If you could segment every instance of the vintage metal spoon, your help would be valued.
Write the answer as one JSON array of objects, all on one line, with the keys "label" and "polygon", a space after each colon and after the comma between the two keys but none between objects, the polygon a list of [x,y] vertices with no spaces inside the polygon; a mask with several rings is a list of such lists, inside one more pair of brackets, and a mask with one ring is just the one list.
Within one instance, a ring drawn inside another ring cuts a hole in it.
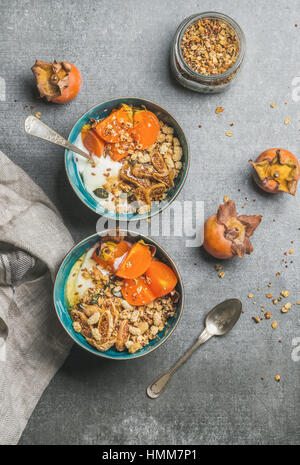
[{"label": "vintage metal spoon", "polygon": [[29,134],[33,136],[63,147],[77,153],[86,158],[90,161],[92,161],[92,157],[88,154],[65,139],[55,131],[36,117],[30,114],[25,120],[25,131]]},{"label": "vintage metal spoon", "polygon": [[222,336],[229,332],[237,322],[241,314],[242,304],[239,299],[229,299],[219,304],[215,307],[207,314],[205,322],[206,327],[205,328],[198,338],[196,342],[172,367],[165,373],[160,376],[151,384],[147,387],[147,395],[153,399],[159,397],[160,395],[165,389],[168,383],[175,372],[192,354],[197,348],[208,340],[213,336]]}]

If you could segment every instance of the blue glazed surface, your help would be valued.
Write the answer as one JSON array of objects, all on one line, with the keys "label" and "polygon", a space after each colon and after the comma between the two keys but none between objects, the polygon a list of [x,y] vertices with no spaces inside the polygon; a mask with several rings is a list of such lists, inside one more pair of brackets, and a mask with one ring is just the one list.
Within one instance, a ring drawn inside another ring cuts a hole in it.
[{"label": "blue glazed surface", "polygon": [[133,354],[128,353],[127,351],[121,352],[111,349],[105,352],[100,352],[88,344],[84,337],[80,334],[75,332],[72,325],[72,320],[68,311],[70,306],[66,294],[66,285],[68,277],[73,266],[78,259],[99,240],[99,235],[105,235],[106,231],[98,235],[97,233],[83,240],[74,247],[64,259],[58,272],[54,286],[54,302],[57,314],[60,321],[67,332],[77,344],[95,355],[113,359],[126,360],[146,355],[156,348],[168,338],[178,324],[183,308],[183,302],[184,298],[182,282],[180,275],[176,267],[169,258],[164,250],[155,242],[149,238],[141,235],[137,236],[132,233],[131,240],[137,240],[142,239],[147,243],[155,245],[157,249],[156,257],[170,266],[174,271],[178,278],[178,282],[176,288],[180,295],[175,315],[169,319],[163,331],[160,332],[156,338],[152,340],[149,344]]},{"label": "blue glazed surface", "polygon": [[65,162],[66,172],[71,185],[82,202],[88,207],[98,214],[114,220],[127,221],[144,219],[153,216],[161,211],[173,201],[181,189],[185,181],[188,172],[189,162],[189,151],[187,141],[183,131],[178,123],[166,110],[154,103],[143,99],[132,97],[126,97],[124,98],[117,98],[97,105],[89,110],[76,122],[71,131],[68,140],[74,144],[77,137],[80,133],[83,126],[89,122],[90,118],[102,119],[109,115],[112,110],[124,103],[139,107],[143,105],[154,113],[161,120],[173,127],[176,135],[180,142],[183,150],[183,155],[182,160],[183,166],[181,172],[174,181],[175,187],[170,189],[166,197],[162,203],[154,204],[150,212],[144,214],[132,213],[125,214],[108,211],[98,204],[94,198],[87,192],[77,169],[75,158],[72,151],[65,150]]}]

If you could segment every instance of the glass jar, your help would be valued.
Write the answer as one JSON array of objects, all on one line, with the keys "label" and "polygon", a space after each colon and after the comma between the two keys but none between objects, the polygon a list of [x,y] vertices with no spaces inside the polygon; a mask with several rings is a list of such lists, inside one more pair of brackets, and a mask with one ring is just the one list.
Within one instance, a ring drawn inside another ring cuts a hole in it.
[{"label": "glass jar", "polygon": [[[246,45],[245,35],[239,25],[231,18],[224,14],[215,12],[206,12],[193,15],[185,19],[180,25],[177,30],[172,43],[170,60],[172,72],[179,83],[185,87],[198,92],[207,93],[216,93],[224,91],[231,85],[238,73],[244,60]],[[228,70],[220,74],[207,75],[199,73],[189,67],[185,61],[182,54],[181,45],[182,39],[187,28],[192,24],[202,19],[220,20],[229,26],[235,31],[238,42],[239,49],[237,59]]]}]

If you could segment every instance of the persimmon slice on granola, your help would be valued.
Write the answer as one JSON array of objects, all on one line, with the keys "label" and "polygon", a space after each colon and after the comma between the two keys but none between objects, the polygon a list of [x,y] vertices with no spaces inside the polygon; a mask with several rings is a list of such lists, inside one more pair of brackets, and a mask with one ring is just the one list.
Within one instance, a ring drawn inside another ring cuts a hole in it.
[{"label": "persimmon slice on granola", "polygon": [[146,305],[155,300],[155,297],[151,290],[150,286],[146,277],[145,276],[141,276],[135,279],[125,279],[122,286],[122,294],[124,298],[129,304],[133,306],[137,306]]},{"label": "persimmon slice on granola", "polygon": [[100,158],[104,151],[104,148],[105,144],[103,140],[96,136],[94,129],[93,128],[82,134],[82,141],[84,146],[88,151],[90,155],[94,155]]},{"label": "persimmon slice on granola", "polygon": [[110,115],[99,122],[95,127],[98,136],[108,143],[116,143],[121,141],[121,136],[125,134],[125,133],[129,134],[129,129],[132,125],[132,116],[128,110],[128,106],[122,105],[120,109],[113,111]]},{"label": "persimmon slice on granola", "polygon": [[139,110],[134,112],[133,121],[133,128],[132,133],[134,138],[139,146],[140,149],[145,149],[153,145],[156,140],[159,133],[159,121],[155,114],[150,111],[146,110]]},{"label": "persimmon slice on granola", "polygon": [[150,265],[145,274],[148,279],[149,286],[155,298],[161,297],[171,292],[175,287],[177,283],[177,278],[175,274],[171,268],[165,264],[157,260],[153,260]]},{"label": "persimmon slice on granola", "polygon": [[116,276],[123,278],[132,279],[137,278],[143,274],[149,268],[152,258],[151,252],[148,246],[140,243],[141,242],[136,242],[132,247],[123,261],[119,267],[116,272]]}]

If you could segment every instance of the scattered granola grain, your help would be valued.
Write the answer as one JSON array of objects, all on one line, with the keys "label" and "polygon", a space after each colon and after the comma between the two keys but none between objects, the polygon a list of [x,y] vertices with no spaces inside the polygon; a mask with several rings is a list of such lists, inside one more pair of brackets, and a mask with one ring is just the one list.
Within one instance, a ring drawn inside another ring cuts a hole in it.
[{"label": "scattered granola grain", "polygon": [[253,320],[257,323],[259,323],[261,321],[260,317],[256,316],[258,317],[252,317]]},{"label": "scattered granola grain", "polygon": [[274,330],[276,330],[278,325],[276,320],[274,320],[271,325]]},{"label": "scattered granola grain", "polygon": [[217,75],[226,71],[231,68],[237,59],[239,51],[239,44],[237,36],[233,28],[222,21],[217,19],[205,18],[192,23],[186,30],[182,38],[181,47],[183,57],[188,66],[195,71],[201,74],[208,75]]},{"label": "scattered granola grain", "polygon": [[271,299],[272,298],[272,294],[268,293],[266,294],[266,298]]},{"label": "scattered granola grain", "polygon": [[230,122],[229,124],[232,128],[233,127],[235,123],[234,122]]},{"label": "scattered granola grain", "polygon": [[300,305],[300,301],[298,301],[297,300],[296,305]]},{"label": "scattered granola grain", "polygon": [[280,375],[276,374],[278,375],[275,375],[275,379],[278,383],[279,382],[281,378],[280,379]]},{"label": "scattered granola grain", "polygon": [[287,297],[288,297],[290,293],[291,292],[287,290],[283,290],[282,292],[281,290],[281,295],[286,298]]},{"label": "scattered granola grain", "polygon": [[294,248],[292,248],[289,250],[289,254],[292,255],[294,252]]},{"label": "scattered granola grain", "polygon": [[224,108],[222,107],[217,107],[215,111],[216,114],[219,114],[224,111]]},{"label": "scattered granola grain", "polygon": [[272,108],[275,108],[276,104],[276,102],[275,104],[274,102],[270,104],[271,109]]},{"label": "scattered granola grain", "polygon": [[290,302],[288,302],[282,307],[281,311],[282,313],[286,313],[291,309],[292,305]]},{"label": "scattered granola grain", "polygon": [[225,134],[226,136],[231,137],[233,135],[232,131],[226,131]]},{"label": "scattered granola grain", "polygon": [[272,301],[274,305],[276,305],[278,301],[275,297]]},{"label": "scattered granola grain", "polygon": [[41,112],[37,112],[37,114],[36,112],[34,116],[39,119],[41,117],[42,113]]},{"label": "scattered granola grain", "polygon": [[262,382],[264,379],[264,377],[261,377]]},{"label": "scattered granola grain", "polygon": [[230,199],[228,195],[225,195],[223,199],[224,204],[225,203],[229,201]]},{"label": "scattered granola grain", "polygon": [[251,292],[249,295],[248,293],[248,298],[253,298],[254,296],[253,292],[252,294]]},{"label": "scattered granola grain", "polygon": [[285,118],[284,123],[286,125],[288,125],[290,123],[291,119],[292,118],[289,117]]},{"label": "scattered granola grain", "polygon": [[217,264],[215,266],[216,271],[218,271],[222,270],[223,267],[221,266],[223,265]]},{"label": "scattered granola grain", "polygon": [[225,275],[225,272],[223,271],[221,271],[218,276],[220,276],[218,277],[222,279]]},{"label": "scattered granola grain", "polygon": [[268,319],[272,318],[271,317],[271,313],[270,312],[266,312],[265,314],[265,318]]},{"label": "scattered granola grain", "polygon": [[276,272],[276,277],[280,276],[280,272]]}]

